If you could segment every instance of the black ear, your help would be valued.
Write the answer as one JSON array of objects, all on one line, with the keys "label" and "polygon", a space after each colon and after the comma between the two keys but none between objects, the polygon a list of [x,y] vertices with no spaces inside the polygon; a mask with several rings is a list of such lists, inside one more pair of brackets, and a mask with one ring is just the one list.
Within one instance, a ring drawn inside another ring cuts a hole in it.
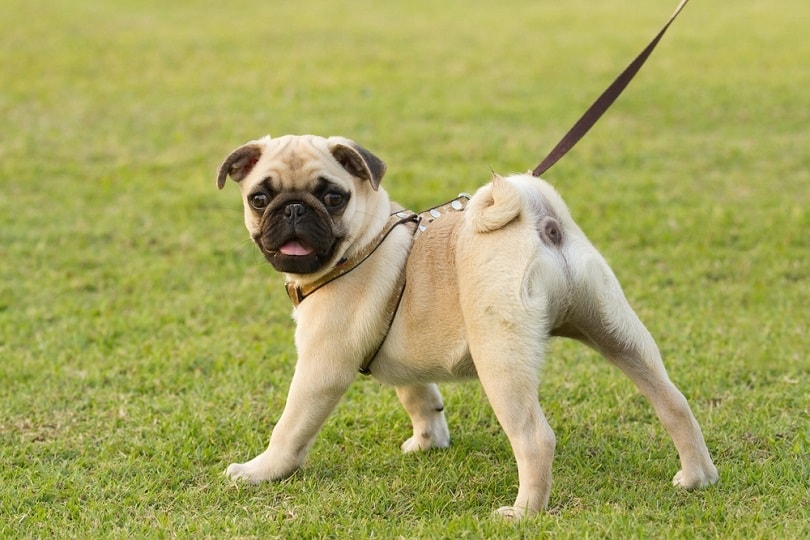
[{"label": "black ear", "polygon": [[341,139],[334,142],[330,141],[329,148],[333,156],[341,165],[345,169],[351,174],[359,178],[367,180],[370,182],[374,190],[378,189],[381,181],[386,171],[386,166],[384,162],[366,149],[347,139]]},{"label": "black ear", "polygon": [[264,148],[256,142],[250,142],[236,149],[229,154],[219,168],[217,178],[217,187],[221,190],[224,186],[229,175],[234,181],[239,182],[247,176],[261,157]]}]

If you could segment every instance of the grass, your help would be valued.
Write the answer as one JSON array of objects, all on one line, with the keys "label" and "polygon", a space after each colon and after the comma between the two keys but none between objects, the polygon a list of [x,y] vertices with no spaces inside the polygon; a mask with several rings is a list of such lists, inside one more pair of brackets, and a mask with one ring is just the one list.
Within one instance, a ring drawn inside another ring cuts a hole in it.
[{"label": "grass", "polygon": [[505,173],[530,169],[656,31],[676,2],[470,2],[402,1],[199,2],[6,0],[0,24],[0,288],[0,532],[3,537],[340,537],[425,538],[540,537],[805,538],[810,532],[808,305],[810,301],[810,129],[808,7],[804,0],[736,2],[734,10],[708,2],[692,2],[625,95],[572,153],[545,175],[565,195],[575,217],[611,262],[635,308],[660,342],[670,373],[694,406],[722,479],[711,489],[683,494],[668,485],[678,458],[650,408],[626,379],[582,346],[558,341],[551,351],[539,396],[559,439],[550,511],[515,526],[492,519],[490,511],[514,498],[517,480],[510,448],[476,383],[444,387],[453,444],[447,451],[403,457],[397,447],[408,434],[407,419],[390,389],[360,377],[326,425],[304,468],[285,482],[254,487],[233,485],[221,476],[226,465],[259,452],[282,408],[295,357],[289,308],[280,280],[247,243],[235,189],[216,193],[213,172],[228,150],[263,133],[344,134],[365,144],[388,162],[387,190],[408,207],[419,210],[487,182],[490,168]]}]

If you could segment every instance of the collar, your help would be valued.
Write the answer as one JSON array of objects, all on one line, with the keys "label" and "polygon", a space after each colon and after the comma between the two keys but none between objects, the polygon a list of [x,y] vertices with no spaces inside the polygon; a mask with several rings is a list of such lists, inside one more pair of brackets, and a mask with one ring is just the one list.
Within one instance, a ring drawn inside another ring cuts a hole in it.
[{"label": "collar", "polygon": [[391,214],[385,227],[374,240],[356,254],[350,259],[341,259],[332,270],[313,282],[302,285],[289,281],[285,285],[287,293],[294,307],[298,306],[303,300],[323,286],[356,268],[370,256],[383,242],[393,229],[399,225],[410,222],[418,223],[419,216],[409,211],[402,211]]}]

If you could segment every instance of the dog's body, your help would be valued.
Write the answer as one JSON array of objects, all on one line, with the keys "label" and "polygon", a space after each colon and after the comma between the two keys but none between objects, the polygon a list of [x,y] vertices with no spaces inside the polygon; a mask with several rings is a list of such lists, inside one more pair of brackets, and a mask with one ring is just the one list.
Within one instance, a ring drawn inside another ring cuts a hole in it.
[{"label": "dog's body", "polygon": [[[299,468],[319,429],[368,357],[372,376],[394,387],[413,424],[413,436],[401,445],[404,452],[449,446],[449,434],[436,382],[478,376],[513,449],[518,464],[519,490],[513,506],[499,509],[500,514],[517,518],[545,507],[549,497],[555,439],[537,400],[539,374],[548,338],[555,335],[578,339],[597,350],[629,376],[651,403],[675,443],[682,464],[672,483],[688,489],[712,484],[718,479],[701,432],[684,397],[669,380],[655,342],[630,307],[613,272],[572,219],[563,200],[550,185],[527,174],[495,179],[475,193],[464,212],[447,212],[434,220],[414,239],[414,222],[395,226],[352,271],[328,281],[305,298],[295,310],[298,358],[285,409],[271,436],[267,450],[249,462],[228,466],[227,476],[253,482],[284,478]],[[369,249],[398,207],[378,185],[386,167],[374,155],[346,138],[288,137],[255,140],[235,150],[222,164],[217,181],[221,189],[228,174],[239,183],[245,203],[245,223],[255,242],[274,266],[285,274],[288,284],[302,287],[322,279],[338,266]],[[391,320],[391,298],[398,299],[403,271],[406,285]]]}]

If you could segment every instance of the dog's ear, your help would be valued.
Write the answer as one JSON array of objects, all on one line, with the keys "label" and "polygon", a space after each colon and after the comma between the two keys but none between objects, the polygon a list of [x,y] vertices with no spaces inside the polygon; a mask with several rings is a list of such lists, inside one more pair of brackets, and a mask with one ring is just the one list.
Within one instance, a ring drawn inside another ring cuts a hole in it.
[{"label": "dog's ear", "polygon": [[381,181],[386,171],[386,167],[385,163],[369,151],[361,146],[347,139],[332,137],[329,142],[329,149],[333,156],[343,168],[356,177],[369,181],[374,190],[378,189]]},{"label": "dog's ear", "polygon": [[218,189],[222,190],[229,175],[234,181],[239,182],[247,176],[259,160],[263,152],[263,146],[257,141],[253,141],[242,146],[234,150],[228,155],[219,168],[217,178],[217,185]]}]

